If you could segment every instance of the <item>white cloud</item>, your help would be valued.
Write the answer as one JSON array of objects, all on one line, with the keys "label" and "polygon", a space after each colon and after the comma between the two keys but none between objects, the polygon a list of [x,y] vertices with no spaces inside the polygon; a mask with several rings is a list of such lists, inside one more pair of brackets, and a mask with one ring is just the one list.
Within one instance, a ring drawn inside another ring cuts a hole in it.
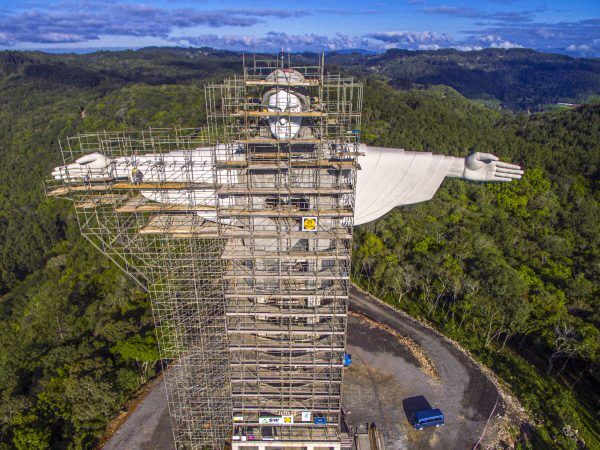
[{"label": "white cloud", "polygon": [[388,31],[384,32],[372,33],[365,36],[380,41],[390,43],[402,43],[411,44],[444,42],[449,40],[448,35],[429,31],[418,32],[406,31]]},{"label": "white cloud", "polygon": [[488,35],[484,36],[480,36],[478,39],[478,41],[486,43],[490,43],[497,42],[502,40],[500,36],[492,35]]},{"label": "white cloud", "polygon": [[523,48],[523,46],[518,44],[513,43],[509,41],[503,41],[501,42],[495,42],[490,45],[491,48],[506,49],[519,48]]},{"label": "white cloud", "polygon": [[483,49],[483,47],[476,45],[471,45],[473,46],[467,45],[457,45],[459,46],[454,46],[453,48],[459,51],[478,51]]},{"label": "white cloud", "polygon": [[582,51],[588,51],[592,49],[592,47],[586,44],[577,45],[573,44],[571,44],[564,49],[571,52]]}]

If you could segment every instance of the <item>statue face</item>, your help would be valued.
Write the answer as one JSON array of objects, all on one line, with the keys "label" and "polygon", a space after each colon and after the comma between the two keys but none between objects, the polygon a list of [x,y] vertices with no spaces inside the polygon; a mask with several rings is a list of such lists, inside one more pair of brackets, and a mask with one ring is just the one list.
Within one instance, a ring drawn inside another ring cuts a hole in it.
[{"label": "statue face", "polygon": [[296,136],[300,129],[302,121],[302,117],[294,116],[289,114],[302,111],[302,105],[300,99],[294,94],[284,90],[280,90],[271,95],[268,100],[268,112],[279,113],[282,115],[274,115],[268,117],[269,127],[274,137],[278,139],[290,139]]}]

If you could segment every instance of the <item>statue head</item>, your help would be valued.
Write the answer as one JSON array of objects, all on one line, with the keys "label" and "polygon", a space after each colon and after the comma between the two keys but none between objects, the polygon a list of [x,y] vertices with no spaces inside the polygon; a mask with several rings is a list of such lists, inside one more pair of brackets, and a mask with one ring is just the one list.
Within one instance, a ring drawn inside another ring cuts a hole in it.
[{"label": "statue head", "polygon": [[268,111],[275,113],[268,117],[268,121],[271,133],[277,139],[290,139],[296,136],[300,129],[302,122],[302,117],[292,115],[295,112],[301,112],[303,108],[302,102],[299,96],[291,92],[284,90],[274,90],[266,93],[264,100]]},{"label": "statue head", "polygon": [[[304,111],[307,100],[299,93],[286,90],[282,86],[271,90],[266,93],[263,98],[263,103],[269,112],[280,113],[280,115],[268,116],[269,127],[272,134],[276,139],[290,139],[295,137],[299,133],[302,122],[302,117],[292,115],[291,113]],[[304,76],[298,71],[291,69],[276,69],[266,77],[267,81],[279,83],[282,85],[306,82]]]}]

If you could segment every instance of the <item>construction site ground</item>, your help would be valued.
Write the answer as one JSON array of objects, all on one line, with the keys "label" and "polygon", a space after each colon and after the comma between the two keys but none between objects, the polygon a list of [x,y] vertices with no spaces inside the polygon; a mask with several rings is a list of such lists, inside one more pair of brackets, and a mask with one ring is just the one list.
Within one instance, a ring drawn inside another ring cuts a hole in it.
[{"label": "construction site ground", "polygon": [[[392,450],[409,449],[472,449],[476,443],[492,444],[504,421],[504,403],[494,382],[464,352],[435,332],[352,287],[350,299],[351,312],[348,325],[347,351],[352,354],[353,363],[344,372],[343,406],[348,424],[352,427],[374,422],[383,433],[386,449]],[[104,446],[104,450],[165,450],[174,448],[166,401],[164,386],[161,380],[133,408]],[[414,411],[431,406],[442,409],[446,418],[446,426],[416,431],[407,420]]]}]

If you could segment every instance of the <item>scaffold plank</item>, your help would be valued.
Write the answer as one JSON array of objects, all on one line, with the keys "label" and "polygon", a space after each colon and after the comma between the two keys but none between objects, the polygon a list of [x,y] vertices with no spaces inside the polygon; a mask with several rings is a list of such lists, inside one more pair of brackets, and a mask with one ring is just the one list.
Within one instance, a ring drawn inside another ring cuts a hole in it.
[{"label": "scaffold plank", "polygon": [[226,161],[217,161],[216,164],[217,168],[234,168],[267,169],[284,169],[288,167],[294,168],[298,167],[307,168],[318,168],[322,167],[341,168],[357,168],[357,163],[354,159],[326,160],[299,160],[292,159],[294,160],[283,160],[276,164],[269,160],[261,161],[234,160]]},{"label": "scaffold plank", "polygon": [[[301,318],[328,318],[346,316],[345,312],[338,313],[334,312],[325,313],[319,312],[306,313],[306,308],[295,308],[297,309],[274,312],[269,312],[254,310],[245,312],[239,311],[227,312],[226,317],[253,317],[257,315],[272,318],[286,318],[290,317]],[[276,307],[271,309],[277,309]]]},{"label": "scaffold plank", "polygon": [[267,144],[274,145],[281,144],[279,145],[300,144],[317,144],[323,142],[323,140],[314,138],[296,138],[286,139],[264,138],[253,138],[249,139],[241,139],[239,143],[246,144]]},{"label": "scaffold plank", "polygon": [[338,279],[345,280],[349,279],[349,275],[330,274],[308,273],[304,274],[300,273],[285,273],[285,272],[277,274],[271,273],[258,274],[250,272],[248,273],[244,273],[240,271],[240,273],[223,274],[223,278],[228,279],[243,278],[250,279],[254,278],[259,279],[280,279],[278,278],[304,280],[302,279],[331,280]]},{"label": "scaffold plank", "polygon": [[174,182],[143,182],[139,183],[121,182],[117,182],[112,185],[112,189],[125,190],[182,190],[205,189],[214,189],[214,183],[198,182]]},{"label": "scaffold plank", "polygon": [[169,204],[153,202],[149,203],[147,199],[141,195],[132,199],[125,204],[115,209],[115,211],[119,213],[153,212],[178,212],[201,211],[215,211],[216,207],[212,205],[201,205],[179,204]]},{"label": "scaffold plank", "polygon": [[242,110],[241,110],[231,113],[231,117],[242,117],[246,116],[249,117],[326,117],[329,115],[327,112],[319,111],[300,111],[296,112],[288,111],[283,112],[271,111]]},{"label": "scaffold plank", "polygon": [[239,185],[232,186],[221,186],[215,191],[219,194],[242,195],[254,194],[267,195],[303,194],[328,195],[348,194],[353,192],[353,188],[349,186],[312,188],[308,187],[292,187],[288,186],[274,187],[246,187]]},{"label": "scaffold plank", "polygon": [[129,197],[125,194],[106,194],[102,195],[96,195],[88,196],[84,197],[81,201],[75,204],[75,207],[79,209],[89,209],[94,208],[98,206],[105,205],[113,205],[117,203],[121,202],[127,199]]},{"label": "scaffold plank", "polygon": [[340,249],[336,250],[334,249],[328,252],[292,251],[288,250],[280,252],[268,251],[242,251],[230,248],[225,250],[221,258],[226,260],[243,259],[253,259],[255,258],[266,259],[270,258],[286,260],[322,260],[341,259],[346,260],[350,259],[350,254]]},{"label": "scaffold plank", "polygon": [[306,79],[303,81],[285,81],[277,80],[273,81],[265,80],[250,80],[246,79],[243,83],[247,86],[282,86],[286,87],[291,86],[297,87],[320,86],[320,80],[316,79]]},{"label": "scaffold plank", "polygon": [[101,183],[76,183],[55,188],[48,191],[48,195],[56,197],[74,192],[88,192],[86,191],[97,192],[115,190],[182,190],[205,189],[214,189],[214,183],[196,182],[144,182],[140,183],[122,182],[115,182],[114,180]]},{"label": "scaffold plank", "polygon": [[82,184],[71,184],[54,188],[48,191],[49,196],[57,197],[75,192],[83,192],[90,191],[97,192],[110,190],[110,184],[87,184],[80,183]]},{"label": "scaffold plank", "polygon": [[352,210],[346,209],[334,209],[312,210],[303,211],[268,209],[259,209],[253,210],[229,208],[221,208],[219,211],[219,217],[270,217],[274,218],[287,217],[291,217],[298,218],[310,216],[323,217],[353,217],[354,213]]}]

